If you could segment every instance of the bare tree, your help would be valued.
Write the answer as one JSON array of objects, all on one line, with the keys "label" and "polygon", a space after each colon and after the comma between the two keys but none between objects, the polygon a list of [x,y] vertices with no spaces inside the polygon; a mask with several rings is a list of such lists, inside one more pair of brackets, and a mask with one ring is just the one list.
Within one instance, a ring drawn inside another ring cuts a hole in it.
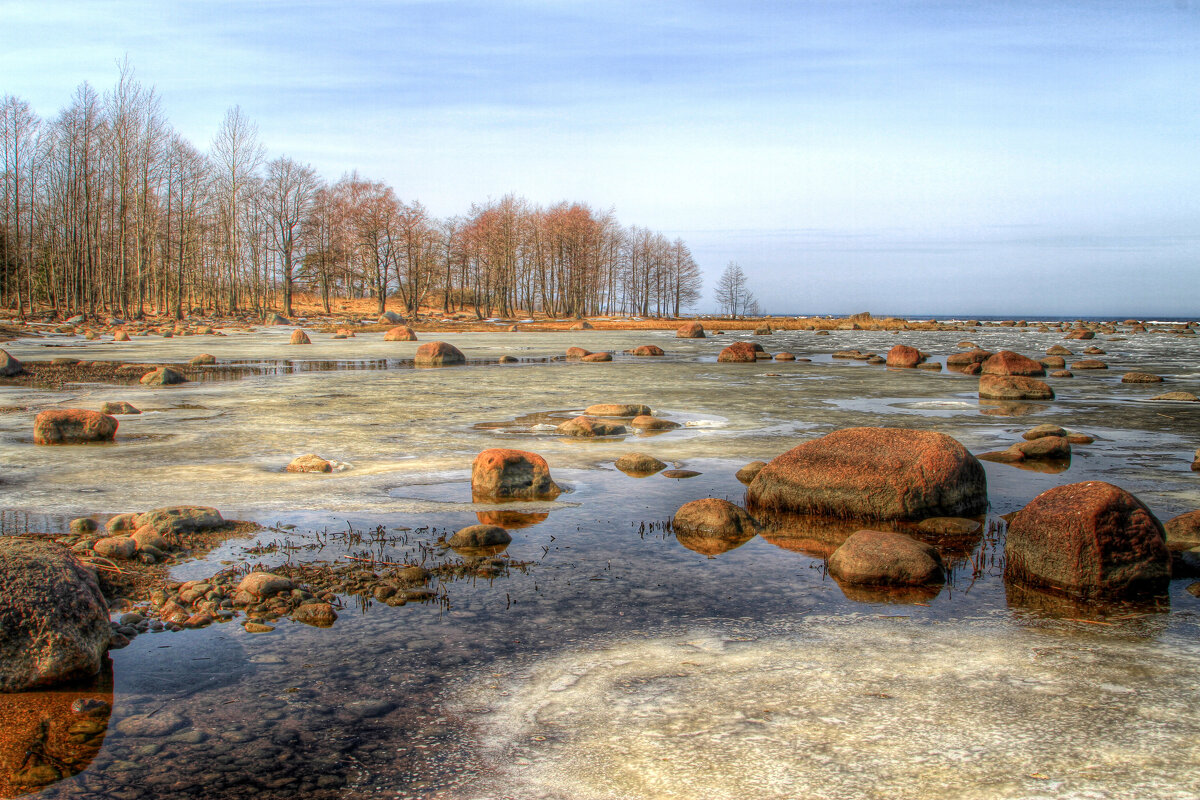
[{"label": "bare tree", "polygon": [[292,300],[296,268],[301,260],[297,258],[297,249],[301,240],[300,234],[301,226],[311,207],[318,183],[315,171],[309,165],[302,165],[287,157],[280,157],[267,164],[266,193],[272,250],[279,258],[279,271],[282,282],[284,315],[293,316]]},{"label": "bare tree", "polygon": [[730,261],[717,282],[715,296],[722,313],[734,317],[738,317],[753,313],[759,313],[759,306],[752,292],[748,289],[746,277],[741,267],[735,262]]},{"label": "bare tree", "polygon": [[264,149],[258,141],[257,127],[244,116],[239,105],[228,110],[212,144],[215,186],[219,198],[220,218],[226,269],[228,310],[232,312],[238,310],[239,284],[244,269],[242,246],[243,207],[249,198],[255,175],[264,157]]}]

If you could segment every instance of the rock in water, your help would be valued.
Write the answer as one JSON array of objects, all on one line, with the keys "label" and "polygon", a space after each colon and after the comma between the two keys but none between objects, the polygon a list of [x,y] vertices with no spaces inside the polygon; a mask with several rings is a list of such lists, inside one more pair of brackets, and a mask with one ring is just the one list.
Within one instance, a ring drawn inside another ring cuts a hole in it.
[{"label": "rock in water", "polygon": [[624,425],[604,421],[581,415],[558,425],[557,432],[563,435],[578,437],[589,437],[622,435],[628,432]]},{"label": "rock in water", "polygon": [[103,403],[100,409],[100,413],[108,415],[122,414],[123,415],[139,415],[141,411],[131,404],[125,401],[112,401]]},{"label": "rock in water", "polygon": [[686,503],[678,509],[672,520],[672,526],[676,531],[695,532],[735,537],[748,533],[752,535],[758,530],[754,520],[745,510],[726,500],[715,498],[703,498]]},{"label": "rock in water", "polygon": [[742,483],[749,485],[767,463],[763,461],[753,461],[738,470],[735,477]]},{"label": "rock in water", "polygon": [[413,329],[407,326],[402,325],[390,329],[385,333],[384,340],[388,342],[403,341],[417,341],[417,337]]},{"label": "rock in water", "polygon": [[107,606],[94,577],[69,550],[53,543],[16,537],[0,537],[0,692],[11,692],[97,674],[111,634]]},{"label": "rock in water", "polygon": [[143,375],[140,379],[140,383],[144,385],[156,386],[159,385],[174,385],[187,382],[187,379],[179,372],[169,367],[161,367]]},{"label": "rock in water", "polygon": [[665,353],[663,349],[655,345],[640,345],[625,352],[635,356],[664,356]]},{"label": "rock in water", "polygon": [[23,368],[21,362],[4,350],[0,348],[0,377],[11,377],[20,373]]},{"label": "rock in water", "polygon": [[296,329],[291,335],[290,340],[290,344],[295,345],[304,345],[311,344],[311,341],[307,334],[301,329]]},{"label": "rock in water", "polygon": [[701,323],[694,321],[686,323],[678,328],[676,334],[676,338],[706,338],[705,332]]},{"label": "rock in water", "polygon": [[216,358],[212,354],[202,353],[190,359],[189,364],[193,366],[197,366],[216,365]]},{"label": "rock in water", "polygon": [[645,453],[628,453],[615,462],[615,467],[624,472],[643,476],[653,474],[666,468],[667,464]]},{"label": "rock in water", "polygon": [[420,345],[415,353],[414,362],[417,366],[444,366],[464,363],[466,359],[463,353],[457,348],[447,343],[439,341],[434,341]]},{"label": "rock in water", "polygon": [[1053,400],[1055,396],[1053,389],[1043,382],[1030,377],[999,375],[980,375],[978,394],[981,399],[1006,400]]},{"label": "rock in water", "polygon": [[1039,377],[1045,375],[1044,366],[1039,362],[1012,351],[1001,351],[994,354],[982,362],[981,373],[988,375]]},{"label": "rock in water", "polygon": [[900,533],[868,530],[854,532],[829,558],[829,572],[836,579],[845,583],[879,586],[908,586],[938,583],[945,579],[943,563],[937,550],[931,546]]},{"label": "rock in water", "polygon": [[1098,480],[1056,487],[1037,496],[1010,521],[1007,537],[1005,579],[1029,586],[1055,591],[1086,601],[1126,598],[1165,592],[1169,578],[1169,558],[1162,525],[1138,498],[1118,487]]},{"label": "rock in water", "polygon": [[556,498],[562,491],[552,480],[546,460],[535,453],[511,449],[494,448],[483,451],[475,458],[472,469],[472,494],[477,501],[518,499],[530,500]]},{"label": "rock in water", "polygon": [[762,351],[761,346],[748,342],[735,342],[722,350],[718,356],[718,362],[725,363],[752,363],[757,361],[757,353]]},{"label": "rock in water", "polygon": [[915,348],[901,344],[897,344],[889,350],[886,359],[886,366],[896,368],[914,368],[923,361],[919,350]]},{"label": "rock in water", "polygon": [[630,420],[629,426],[645,431],[663,431],[676,429],[682,427],[679,423],[647,415],[639,415]]},{"label": "rock in water", "polygon": [[452,548],[476,548],[506,545],[512,542],[511,536],[503,527],[487,524],[477,524],[460,529],[447,541]]},{"label": "rock in water", "polygon": [[149,526],[163,535],[188,533],[222,527],[226,522],[215,508],[195,506],[175,506],[156,509],[138,515],[134,521],[134,530]]},{"label": "rock in water", "polygon": [[865,427],[840,430],[800,445],[769,462],[753,480],[747,492],[750,511],[789,512],[849,518],[882,519],[921,519],[934,516],[970,516],[984,511],[987,505],[986,477],[981,463],[953,438],[937,432]]},{"label": "rock in water", "polygon": [[591,363],[610,362],[612,361],[612,357],[611,353],[605,352],[594,352],[583,356],[579,359],[582,361]]},{"label": "rock in water", "polygon": [[331,604],[323,602],[309,602],[299,606],[290,615],[293,621],[316,627],[326,628],[332,626],[338,616]]},{"label": "rock in water", "polygon": [[328,473],[333,471],[333,463],[314,454],[308,454],[297,457],[286,466],[286,472],[301,473]]},{"label": "rock in water", "polygon": [[652,414],[650,407],[642,404],[598,404],[587,407],[584,412],[586,415],[600,416],[627,417],[634,417]]},{"label": "rock in water", "polygon": [[34,444],[71,444],[112,441],[119,425],[118,421],[111,416],[94,411],[74,409],[41,411],[35,418],[34,431]]}]

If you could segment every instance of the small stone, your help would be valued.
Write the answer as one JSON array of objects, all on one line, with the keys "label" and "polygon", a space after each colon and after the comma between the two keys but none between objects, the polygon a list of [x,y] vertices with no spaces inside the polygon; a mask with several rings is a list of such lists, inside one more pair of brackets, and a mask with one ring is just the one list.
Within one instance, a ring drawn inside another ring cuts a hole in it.
[{"label": "small stone", "polygon": [[664,462],[647,454],[639,453],[630,453],[623,456],[615,462],[615,466],[623,472],[644,475],[652,474],[662,470],[667,466]]},{"label": "small stone", "polygon": [[97,555],[105,558],[126,560],[131,558],[136,554],[137,544],[131,537],[120,536],[102,538],[93,543],[93,550]]},{"label": "small stone", "polygon": [[238,585],[237,591],[247,593],[257,598],[264,598],[282,591],[290,591],[293,587],[292,580],[286,577],[267,572],[251,572],[242,579]]},{"label": "small stone", "polygon": [[660,473],[664,477],[676,479],[684,479],[698,476],[703,474],[697,471],[685,469],[674,469],[670,470],[666,470]]},{"label": "small stone", "polygon": [[79,536],[85,536],[93,533],[99,528],[95,520],[87,517],[73,519],[69,524],[69,530],[72,535]]},{"label": "small stone", "polygon": [[297,473],[328,473],[333,471],[333,463],[315,454],[307,454],[298,457],[291,461],[286,468],[286,472]]},{"label": "small stone", "polygon": [[737,471],[736,478],[745,485],[749,485],[766,464],[764,461],[754,461],[746,465]]},{"label": "small stone", "polygon": [[247,622],[242,625],[244,630],[249,633],[266,633],[274,631],[276,629],[270,625],[254,622]]},{"label": "small stone", "polygon": [[465,527],[459,530],[450,538],[449,543],[451,547],[464,547],[469,548],[508,545],[512,540],[510,535],[502,526],[479,524]]},{"label": "small stone", "polygon": [[301,605],[292,612],[291,617],[293,621],[316,627],[330,627],[337,620],[337,615],[331,604],[323,602],[309,602]]},{"label": "small stone", "polygon": [[141,414],[140,410],[131,404],[125,401],[111,401],[103,403],[100,409],[100,413],[110,415],[134,415]]}]

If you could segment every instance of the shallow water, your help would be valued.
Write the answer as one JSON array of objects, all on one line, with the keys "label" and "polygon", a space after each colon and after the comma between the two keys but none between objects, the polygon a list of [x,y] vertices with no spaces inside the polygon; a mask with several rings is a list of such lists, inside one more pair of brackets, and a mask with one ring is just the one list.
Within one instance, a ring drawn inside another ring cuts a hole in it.
[{"label": "shallow water", "polygon": [[[160,388],[77,385],[62,393],[0,387],[0,406],[28,409],[0,414],[0,530],[63,530],[70,518],[193,502],[271,526],[256,541],[291,546],[249,555],[239,541],[175,570],[178,580],[209,576],[227,562],[339,561],[348,554],[402,559],[494,508],[470,503],[469,466],[478,451],[499,445],[540,452],[569,492],[550,503],[517,504],[533,524],[513,529],[509,557],[529,565],[493,579],[446,581],[436,603],[392,607],[348,598],[335,627],[322,630],[284,622],[270,635],[249,635],[235,623],[185,633],[144,635],[113,655],[115,710],[104,746],[86,771],[45,791],[55,797],[174,795],[515,798],[760,797],[1191,797],[1197,794],[1200,723],[1194,720],[1197,600],[1173,582],[1170,612],[1097,623],[1005,596],[996,534],[972,545],[941,592],[918,606],[848,599],[807,544],[758,537],[713,559],[688,550],[657,525],[688,499],[743,496],[733,472],[750,460],[768,459],[809,438],[853,424],[913,427],[948,432],[975,453],[1006,448],[1031,426],[1050,421],[1097,438],[1077,448],[1068,470],[1050,475],[987,462],[991,515],[1013,512],[1050,486],[1101,478],[1134,491],[1162,520],[1200,506],[1200,479],[1189,468],[1200,434],[1200,405],[1145,401],[1171,389],[1200,392],[1196,337],[1125,334],[1127,341],[1062,342],[1061,334],[990,327],[966,332],[790,332],[677,341],[667,332],[440,335],[482,363],[509,353],[530,362],[427,369],[404,367],[419,343],[383,343],[379,333],[290,347],[285,329],[221,337],[137,338],[126,344],[31,340],[5,344],[18,359],[60,357],[179,363],[198,353],[263,365],[262,375]],[[901,340],[943,358],[963,339],[1036,357],[1053,344],[1103,346],[1110,369],[1051,381],[1059,399],[1025,408],[979,403],[975,379],[952,372],[902,371],[829,358],[835,349],[881,352]],[[127,400],[148,413],[122,417],[116,444],[92,447],[34,447],[33,414],[48,407],[96,408],[105,400]],[[585,442],[556,436],[547,424],[598,402],[643,402],[684,428]],[[612,460],[635,449],[702,474],[694,479],[631,478],[613,469]],[[716,353],[733,339],[750,339],[813,361],[716,364]],[[183,721],[165,738],[122,733],[122,720],[171,711]],[[283,472],[292,457],[310,452],[351,465],[329,476]],[[327,533],[379,527],[411,530],[376,548]],[[616,352],[613,363],[546,361],[572,345]],[[1122,385],[1119,377],[1132,368],[1166,376],[1164,385]],[[643,342],[663,346],[664,358],[625,357],[619,352]]]}]

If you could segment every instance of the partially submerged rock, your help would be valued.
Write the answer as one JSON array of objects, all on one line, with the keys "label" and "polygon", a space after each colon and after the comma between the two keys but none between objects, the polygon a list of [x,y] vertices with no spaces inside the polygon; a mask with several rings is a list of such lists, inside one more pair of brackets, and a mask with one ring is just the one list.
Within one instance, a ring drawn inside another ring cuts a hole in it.
[{"label": "partially submerged rock", "polygon": [[676,338],[706,338],[704,329],[701,323],[693,321],[680,326],[676,332]]},{"label": "partially submerged rock", "polygon": [[758,358],[757,354],[762,351],[761,346],[748,342],[736,342],[724,348],[718,355],[718,362],[725,363],[751,363],[756,362]]},{"label": "partially submerged rock", "polygon": [[1039,377],[1045,375],[1045,370],[1042,364],[1032,359],[1012,351],[1000,351],[987,358],[982,364],[981,373],[986,375]]},{"label": "partially submerged rock", "polygon": [[1190,392],[1180,391],[1173,391],[1151,397],[1150,400],[1159,401],[1195,402],[1200,401],[1200,398]]},{"label": "partially submerged rock", "polygon": [[582,361],[591,363],[610,362],[612,361],[612,357],[611,353],[605,352],[594,352],[583,356],[579,359]]},{"label": "partially submerged rock", "polygon": [[1119,599],[1161,593],[1169,581],[1169,559],[1162,526],[1145,505],[1129,492],[1105,482],[1092,481],[1053,488],[1039,495],[1012,518],[1007,533],[1005,579],[1088,601]]},{"label": "partially submerged rock", "polygon": [[256,571],[248,574],[240,581],[237,587],[237,592],[247,594],[254,598],[259,599],[265,598],[283,591],[291,591],[293,587],[293,582],[290,578],[266,571]]},{"label": "partially submerged rock", "polygon": [[392,328],[385,333],[384,341],[388,342],[405,341],[417,341],[417,336],[411,327],[401,325]]},{"label": "partially submerged rock", "polygon": [[987,506],[986,479],[982,465],[956,440],[938,432],[866,427],[841,430],[800,445],[771,461],[754,479],[748,490],[749,509],[871,519],[921,519],[932,516],[961,516],[981,513]]},{"label": "partially submerged rock", "polygon": [[423,343],[417,350],[414,357],[414,363],[418,366],[444,366],[464,363],[466,359],[463,353],[457,348],[449,343],[438,341]]},{"label": "partially submerged rock", "polygon": [[160,367],[147,373],[140,378],[141,385],[153,386],[174,385],[188,382],[186,377],[176,370],[169,367]]},{"label": "partially submerged rock", "polygon": [[557,432],[563,435],[579,437],[589,437],[621,435],[628,432],[624,425],[609,422],[581,415],[558,425]]},{"label": "partially submerged rock", "polygon": [[1066,437],[1067,431],[1061,427],[1050,423],[1046,423],[1037,426],[1023,434],[1021,437],[1027,440],[1032,440],[1049,436]]},{"label": "partially submerged rock", "polygon": [[1104,370],[1108,369],[1108,365],[1103,361],[1095,359],[1087,359],[1075,362],[1071,366],[1071,370]]},{"label": "partially submerged rock", "polygon": [[447,542],[452,548],[480,548],[506,545],[512,542],[511,536],[503,527],[487,524],[478,524],[465,527],[455,532]]},{"label": "partially submerged rock", "polygon": [[333,463],[315,454],[305,454],[294,459],[286,467],[286,472],[299,473],[328,473],[333,471],[334,467]]},{"label": "partially submerged rock", "polygon": [[634,417],[629,424],[630,426],[644,431],[662,431],[676,429],[682,427],[679,423],[645,414]]},{"label": "partially submerged rock", "polygon": [[627,354],[637,356],[664,356],[665,352],[662,348],[655,345],[640,345],[626,351]]},{"label": "partially submerged rock", "polygon": [[148,525],[165,536],[208,530],[221,527],[226,524],[221,514],[215,508],[199,506],[172,506],[155,509],[138,515],[134,521],[135,530]]},{"label": "partially submerged rock", "polygon": [[686,503],[678,509],[672,521],[672,526],[677,542],[695,552],[711,557],[727,552],[740,546],[754,537],[757,532],[757,525],[747,512],[728,501],[714,498],[706,498]]},{"label": "partially submerged rock", "polygon": [[94,576],[70,550],[51,542],[13,536],[0,536],[0,692],[13,692],[98,674],[111,635],[107,605]]},{"label": "partially submerged rock", "polygon": [[1122,383],[1163,383],[1163,378],[1157,375],[1143,372],[1132,371],[1124,374],[1121,380]]},{"label": "partially submerged rock", "polygon": [[739,469],[736,474],[736,478],[743,484],[749,485],[768,462],[762,461],[753,461]]},{"label": "partially submerged rock", "polygon": [[189,364],[193,366],[201,366],[216,365],[216,358],[212,354],[202,353],[189,360]]},{"label": "partially submerged rock", "polygon": [[1032,378],[1020,376],[992,375],[980,375],[978,394],[980,398],[996,400],[1047,400],[1054,399],[1055,395],[1053,389],[1043,382]]},{"label": "partially submerged rock", "polygon": [[109,401],[102,404],[100,410],[100,414],[113,415],[136,415],[141,414],[141,411],[130,403],[125,401]]},{"label": "partially submerged rock", "polygon": [[890,349],[886,358],[886,366],[896,368],[914,368],[924,360],[921,355],[920,351],[916,348],[901,344],[897,344]]},{"label": "partially submerged rock", "polygon": [[289,343],[293,345],[306,345],[311,344],[311,341],[307,334],[301,329],[296,329],[291,335]]},{"label": "partially submerged rock", "polygon": [[23,369],[21,362],[4,350],[0,348],[0,377],[11,377],[21,373]]},{"label": "partially submerged rock", "polygon": [[829,558],[829,574],[840,582],[859,585],[878,586],[905,586],[934,584],[944,581],[945,571],[941,557],[935,548],[901,533],[870,530],[861,530],[852,534]]},{"label": "partially submerged rock", "polygon": [[119,424],[117,420],[109,415],[94,411],[75,409],[56,409],[39,412],[36,416],[34,426],[34,443],[42,445],[105,442],[113,440]]},{"label": "partially submerged rock", "polygon": [[473,461],[471,482],[473,495],[477,501],[521,499],[525,500],[552,499],[562,492],[552,479],[547,462],[540,455],[530,452],[511,449],[493,448],[481,452]]},{"label": "partially submerged rock", "polygon": [[652,456],[642,453],[628,453],[615,462],[615,466],[620,470],[628,474],[643,476],[654,474],[666,468],[667,464]]},{"label": "partially submerged rock", "polygon": [[635,417],[643,415],[650,415],[652,412],[649,406],[642,404],[599,404],[586,407],[584,414],[596,416],[623,417]]}]

